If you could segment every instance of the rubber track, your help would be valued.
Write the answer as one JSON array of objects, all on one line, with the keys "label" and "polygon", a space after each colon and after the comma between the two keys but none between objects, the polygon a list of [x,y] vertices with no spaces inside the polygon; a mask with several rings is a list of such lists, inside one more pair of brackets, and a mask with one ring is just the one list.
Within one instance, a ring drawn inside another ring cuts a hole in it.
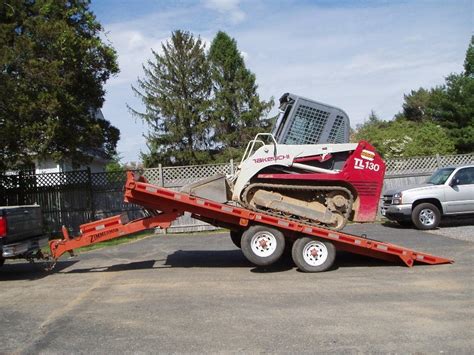
[{"label": "rubber track", "polygon": [[[280,184],[258,183],[252,183],[244,190],[243,197],[243,202],[246,208],[256,211],[272,215],[280,218],[282,217],[292,221],[301,222],[303,221],[302,219],[286,217],[276,210],[268,209],[267,210],[255,208],[248,203],[247,198],[248,192],[255,188],[262,188],[267,191],[283,190],[300,191],[312,191],[316,192],[321,191],[341,191],[346,193],[349,197],[349,207],[344,216],[346,223],[352,210],[353,200],[353,196],[350,190],[344,187],[338,186],[316,186],[318,187],[307,185],[284,185]],[[330,228],[330,226],[320,222],[314,223],[304,220],[305,225],[306,224],[312,225],[317,227],[324,226]]]}]

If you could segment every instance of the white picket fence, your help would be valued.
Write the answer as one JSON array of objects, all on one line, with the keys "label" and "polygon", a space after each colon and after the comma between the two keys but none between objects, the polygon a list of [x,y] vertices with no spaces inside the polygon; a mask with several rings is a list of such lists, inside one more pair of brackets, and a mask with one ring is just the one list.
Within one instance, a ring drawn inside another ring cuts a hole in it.
[{"label": "white picket fence", "polygon": [[438,155],[434,156],[407,158],[386,159],[386,167],[387,165],[384,184],[384,190],[396,188],[410,185],[423,183],[436,169],[443,167],[454,166],[458,166],[470,164],[474,164],[474,153],[468,154],[450,155],[442,156]]},{"label": "white picket fence", "polygon": [[[466,165],[467,164],[474,164],[474,153],[469,154],[453,155],[439,156],[441,155],[420,157],[390,159],[386,160],[386,170],[384,184],[384,190],[415,184],[421,183],[437,169],[441,167]],[[216,174],[228,174],[234,172],[234,161],[223,164],[195,165],[174,167],[164,167],[160,166],[156,168],[145,169],[144,176],[151,182],[166,187],[178,189],[185,185]],[[215,229],[216,228],[203,222],[192,219],[189,215],[185,215],[176,221],[169,230],[169,232],[198,231]]]}]

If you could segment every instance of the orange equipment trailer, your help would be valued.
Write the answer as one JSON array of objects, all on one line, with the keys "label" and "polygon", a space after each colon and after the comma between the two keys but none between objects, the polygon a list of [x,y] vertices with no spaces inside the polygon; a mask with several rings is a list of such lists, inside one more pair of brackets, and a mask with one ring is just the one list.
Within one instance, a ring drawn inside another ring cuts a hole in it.
[{"label": "orange equipment trailer", "polygon": [[240,245],[245,256],[256,265],[268,265],[279,259],[286,247],[292,246],[292,256],[295,263],[302,271],[311,272],[325,271],[331,267],[334,261],[336,249],[392,262],[401,262],[410,267],[415,263],[436,264],[452,263],[452,260],[416,251],[396,245],[300,222],[277,217],[235,206],[221,203],[150,184],[142,177],[128,171],[125,189],[125,201],[142,206],[151,213],[149,217],[128,221],[125,214],[107,218],[81,225],[79,236],[73,237],[69,236],[67,229],[63,227],[63,239],[53,240],[49,243],[53,259],[57,260],[61,255],[80,247],[116,238],[150,228],[168,228],[175,219],[187,212],[191,213],[194,218],[200,219],[214,225],[230,229],[235,244]]}]

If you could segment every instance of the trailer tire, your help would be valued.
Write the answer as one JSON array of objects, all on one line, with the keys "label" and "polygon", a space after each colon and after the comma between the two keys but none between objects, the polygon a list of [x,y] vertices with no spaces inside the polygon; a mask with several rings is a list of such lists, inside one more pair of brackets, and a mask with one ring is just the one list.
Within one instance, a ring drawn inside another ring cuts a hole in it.
[{"label": "trailer tire", "polygon": [[242,236],[243,232],[241,231],[232,231],[231,229],[230,233],[230,237],[233,243],[236,247],[241,248],[241,244]]},{"label": "trailer tire", "polygon": [[303,237],[298,239],[297,239],[293,245],[292,252],[292,258],[299,270],[305,272],[320,272],[327,271],[333,265],[336,254],[336,249],[331,242],[315,239],[308,237]]},{"label": "trailer tire", "polygon": [[285,238],[282,232],[276,229],[258,225],[254,225],[249,228],[243,233],[241,243],[241,248],[244,255],[249,261],[258,266],[267,266],[277,261],[281,256],[285,248]]}]

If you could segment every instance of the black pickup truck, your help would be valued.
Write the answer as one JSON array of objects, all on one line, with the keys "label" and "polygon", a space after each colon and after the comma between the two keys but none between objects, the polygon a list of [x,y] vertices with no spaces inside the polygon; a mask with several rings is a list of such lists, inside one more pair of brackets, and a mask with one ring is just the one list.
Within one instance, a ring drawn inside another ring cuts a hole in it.
[{"label": "black pickup truck", "polygon": [[30,260],[36,257],[43,246],[47,245],[48,239],[43,230],[42,215],[40,206],[36,205],[28,205],[26,206],[0,206],[0,266],[4,265],[5,259],[24,258]]}]

